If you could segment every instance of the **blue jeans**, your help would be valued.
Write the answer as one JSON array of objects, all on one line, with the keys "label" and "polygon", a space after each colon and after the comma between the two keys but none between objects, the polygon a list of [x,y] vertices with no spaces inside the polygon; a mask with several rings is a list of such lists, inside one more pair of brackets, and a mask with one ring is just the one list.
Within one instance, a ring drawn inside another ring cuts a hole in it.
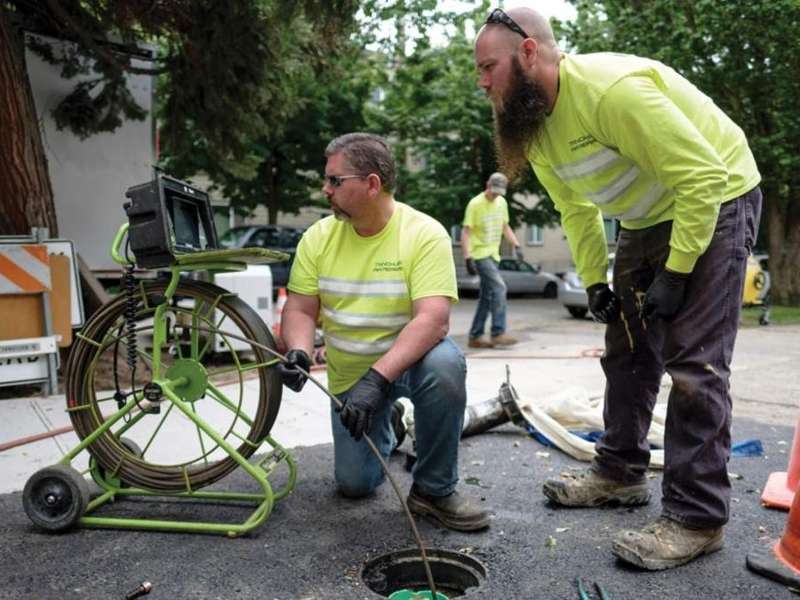
[{"label": "blue jeans", "polygon": [[491,336],[498,336],[506,332],[506,285],[501,276],[498,268],[498,264],[491,256],[474,261],[476,266],[480,280],[480,287],[478,305],[469,334],[469,338],[480,338],[483,334],[487,317],[491,312]]},{"label": "blue jeans", "polygon": [[[435,496],[446,496],[454,490],[458,480],[458,446],[462,431],[466,399],[465,381],[467,364],[460,349],[448,336],[433,347],[430,351],[392,383],[384,403],[374,416],[369,436],[385,460],[397,444],[391,424],[391,406],[399,397],[408,397],[414,405],[414,415],[417,458],[412,474],[417,488],[424,494]],[[369,494],[383,482],[385,475],[378,461],[364,440],[356,442],[342,424],[339,413],[335,411],[332,403],[331,417],[334,447],[335,478],[342,494],[348,497],[359,497]],[[340,400],[346,401],[349,390],[338,395]]]}]

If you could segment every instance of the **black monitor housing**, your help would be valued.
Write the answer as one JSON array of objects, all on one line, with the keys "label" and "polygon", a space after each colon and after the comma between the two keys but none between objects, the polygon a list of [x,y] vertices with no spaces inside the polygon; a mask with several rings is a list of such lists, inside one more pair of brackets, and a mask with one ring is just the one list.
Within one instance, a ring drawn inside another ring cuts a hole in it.
[{"label": "black monitor housing", "polygon": [[186,183],[157,171],[152,181],[129,188],[125,196],[131,200],[124,207],[129,220],[128,239],[137,264],[141,268],[162,268],[175,264],[177,257],[183,254],[202,252],[218,248],[216,231],[208,194]]}]

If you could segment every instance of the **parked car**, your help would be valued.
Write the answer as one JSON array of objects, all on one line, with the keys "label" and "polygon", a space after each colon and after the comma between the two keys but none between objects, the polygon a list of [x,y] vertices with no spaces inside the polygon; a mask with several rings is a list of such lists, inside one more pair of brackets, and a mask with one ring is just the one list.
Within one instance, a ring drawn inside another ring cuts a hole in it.
[{"label": "parked car", "polygon": [[[548,298],[555,298],[558,293],[559,279],[555,275],[542,271],[540,266],[510,258],[501,258],[499,265],[500,274],[507,286],[507,293],[514,294],[536,293]],[[478,292],[480,287],[479,277],[468,274],[465,267],[461,266],[457,270],[457,282],[459,290],[466,292]]]},{"label": "parked car", "polygon": [[260,247],[281,251],[291,255],[288,260],[274,263],[270,263],[274,288],[283,287],[287,285],[290,272],[297,246],[306,228],[301,227],[278,225],[247,225],[232,228],[222,235],[219,241],[220,246],[227,248]]},{"label": "parked car", "polygon": [[[588,314],[588,299],[586,291],[580,278],[574,268],[560,275],[558,297],[562,304],[574,318],[582,319]],[[609,262],[608,264],[607,279],[610,285],[612,285],[613,275],[614,253],[610,253],[608,258]]]},{"label": "parked car", "polygon": [[[744,306],[760,305],[765,303],[770,287],[769,273],[766,269],[767,259],[766,254],[748,256],[746,273],[742,301]],[[588,312],[588,297],[580,279],[574,269],[563,274],[559,285],[558,296],[562,304],[574,318],[584,318]],[[614,254],[609,256],[609,268],[607,274],[609,285],[612,285],[612,277]]]}]

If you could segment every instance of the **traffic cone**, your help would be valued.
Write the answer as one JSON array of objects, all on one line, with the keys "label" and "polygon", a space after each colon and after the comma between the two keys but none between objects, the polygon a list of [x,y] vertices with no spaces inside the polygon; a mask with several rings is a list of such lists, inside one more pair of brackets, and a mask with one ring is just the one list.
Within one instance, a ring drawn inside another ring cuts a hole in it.
[{"label": "traffic cone", "polygon": [[769,547],[760,549],[748,554],[746,562],[749,569],[759,574],[794,588],[800,588],[800,495],[795,495],[793,500],[784,534],[781,540]]},{"label": "traffic cone", "polygon": [[800,481],[800,419],[798,419],[795,431],[787,472],[773,472],[769,477],[761,497],[762,503],[768,507],[789,510],[791,506]]},{"label": "traffic cone", "polygon": [[273,333],[276,338],[280,338],[281,334],[281,326],[282,312],[287,300],[287,293],[285,287],[279,288],[277,300],[275,307],[275,316],[273,326]]}]

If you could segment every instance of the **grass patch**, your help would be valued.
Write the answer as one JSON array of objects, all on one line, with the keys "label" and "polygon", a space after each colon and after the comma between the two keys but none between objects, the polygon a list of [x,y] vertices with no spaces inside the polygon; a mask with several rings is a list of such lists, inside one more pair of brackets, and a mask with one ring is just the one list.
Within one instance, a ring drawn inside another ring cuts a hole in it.
[{"label": "grass patch", "polygon": [[[770,307],[769,312],[769,325],[793,325],[800,324],[800,307],[794,306],[781,306],[775,305]],[[759,319],[763,313],[762,307],[748,307],[741,310],[741,320],[742,326],[759,326]]]}]

